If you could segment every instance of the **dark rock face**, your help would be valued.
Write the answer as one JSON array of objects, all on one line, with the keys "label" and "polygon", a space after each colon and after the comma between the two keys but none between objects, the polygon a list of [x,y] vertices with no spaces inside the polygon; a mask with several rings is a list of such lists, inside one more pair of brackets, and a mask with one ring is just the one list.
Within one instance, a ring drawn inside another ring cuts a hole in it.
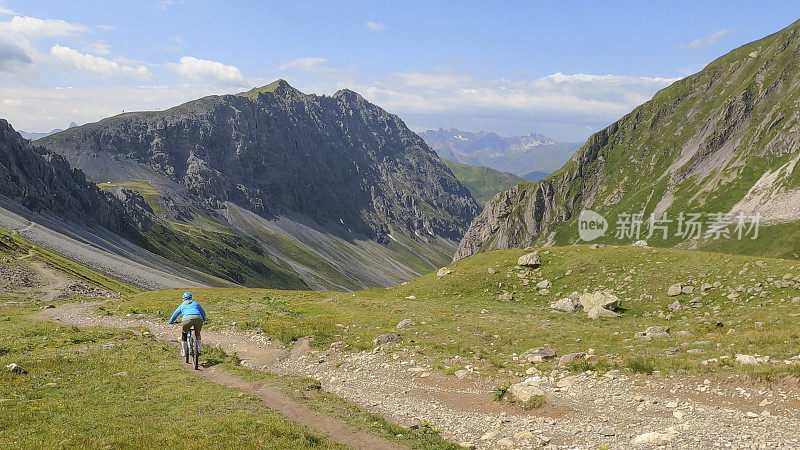
[{"label": "dark rock face", "polygon": [[87,181],[83,172],[77,169],[71,168],[64,158],[39,147],[32,146],[24,139],[4,120],[0,119],[0,194],[18,202],[30,210],[37,212],[47,211],[76,222],[91,225],[99,225],[116,232],[127,233],[135,233],[136,226],[145,226],[149,221],[148,215],[150,211],[136,205],[144,200],[135,192],[127,196],[131,203],[122,201],[113,195],[98,188],[94,183]]},{"label": "dark rock face", "polygon": [[321,222],[341,225],[360,235],[383,242],[387,242],[390,226],[408,234],[423,233],[459,240],[478,210],[478,205],[431,149],[397,117],[368,102],[352,91],[342,90],[331,96],[304,95],[281,80],[268,86],[241,94],[207,97],[161,112],[129,113],[71,129],[36,142],[71,159],[102,152],[134,160],[153,169],[184,186],[199,204],[211,211],[224,208],[224,202],[232,202],[267,218],[285,213],[298,212]]}]

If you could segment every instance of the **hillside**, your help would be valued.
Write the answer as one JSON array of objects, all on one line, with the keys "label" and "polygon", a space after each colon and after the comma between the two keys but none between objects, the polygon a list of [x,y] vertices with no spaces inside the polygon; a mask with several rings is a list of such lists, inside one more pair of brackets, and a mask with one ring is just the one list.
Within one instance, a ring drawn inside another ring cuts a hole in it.
[{"label": "hillside", "polygon": [[465,164],[489,167],[500,171],[507,172],[527,179],[536,178],[537,180],[561,167],[581,144],[573,143],[557,143],[548,137],[535,133],[525,136],[502,137],[492,132],[481,131],[473,133],[452,128],[443,129],[425,131],[420,135],[426,142],[441,158]]},{"label": "hillside", "polygon": [[[615,123],[592,136],[565,166],[541,182],[517,185],[494,199],[474,221],[461,243],[455,258],[461,258],[485,249],[519,247],[535,244],[569,244],[579,241],[577,220],[581,211],[587,208],[604,216],[610,228],[597,242],[629,243],[648,235],[650,217],[674,221],[654,222],[656,234],[647,242],[661,246],[713,247],[719,250],[777,256],[797,253],[800,248],[797,226],[798,173],[795,169],[800,147],[798,102],[800,97],[800,20],[781,31],[741,47],[715,60],[700,72],[676,82]],[[780,237],[782,246],[751,245],[754,215],[760,214],[761,236]],[[699,235],[677,229],[679,214],[700,214],[695,221],[705,227]],[[750,234],[740,242],[735,228],[740,213]],[[640,214],[643,233],[636,237],[628,223],[638,222],[631,214]],[[713,239],[724,233],[707,234],[716,230],[728,230],[729,238]],[[618,240],[615,232],[621,219],[624,224]],[[663,229],[671,223],[665,240]]]},{"label": "hillside", "polygon": [[[311,287],[343,289],[394,284],[434,269],[447,262],[478,208],[468,191],[418,136],[411,132],[399,118],[364,100],[357,93],[343,89],[332,96],[306,95],[282,80],[238,95],[210,96],[163,111],[128,113],[70,129],[35,142],[65,157],[102,186],[124,186],[140,192],[177,239],[166,240],[158,233],[147,234],[142,245],[174,259],[185,259],[182,235],[192,239],[198,252],[189,259],[192,263],[229,253],[244,262],[253,259],[245,253],[263,253],[283,270],[293,273]],[[207,272],[230,279],[236,271],[203,267]],[[232,250],[224,236],[241,241]],[[206,249],[207,243],[215,243],[215,249]]]},{"label": "hillside", "polygon": [[457,178],[470,192],[473,197],[481,207],[493,196],[521,182],[527,181],[524,178],[518,177],[512,174],[492,169],[488,167],[469,165],[443,159],[444,162]]}]

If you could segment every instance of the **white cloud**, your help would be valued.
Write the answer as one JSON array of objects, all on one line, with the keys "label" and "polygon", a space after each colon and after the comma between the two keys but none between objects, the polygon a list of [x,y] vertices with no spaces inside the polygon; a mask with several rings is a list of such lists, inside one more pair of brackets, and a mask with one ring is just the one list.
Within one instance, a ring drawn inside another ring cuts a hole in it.
[{"label": "white cloud", "polygon": [[45,38],[73,36],[84,32],[88,30],[84,25],[53,19],[43,19],[20,16],[14,16],[10,20],[0,22],[0,72],[12,73],[26,71],[45,58],[37,52],[33,44],[34,41]]},{"label": "white cloud", "polygon": [[367,21],[366,23],[365,21],[365,26],[369,29],[373,31],[381,31],[385,29],[386,25],[380,22],[375,22]]},{"label": "white cloud", "polygon": [[326,58],[314,57],[308,57],[306,58],[301,58],[289,61],[279,66],[277,70],[284,70],[291,69],[305,71],[310,71],[315,69],[315,67],[328,61]]},{"label": "white cloud", "polygon": [[[55,128],[62,128],[71,121],[82,123],[94,122],[103,118],[119,114],[124,111],[161,110],[207,95],[225,93],[219,86],[201,85],[155,86],[99,86],[48,88],[15,86],[0,83],[0,98],[16,100],[11,102],[0,102],[0,118],[7,119],[15,129],[31,131],[48,131]],[[231,87],[230,94],[239,90]]]},{"label": "white cloud", "polygon": [[441,71],[437,72],[408,72],[395,74],[387,81],[374,83],[364,87],[364,96],[389,109],[422,113],[453,113],[461,111],[502,111],[524,113],[580,114],[596,117],[618,117],[652,97],[655,92],[677,80],[679,78],[641,77],[610,75],[574,74],[555,73],[541,78],[513,80],[505,79],[480,79],[467,75]]},{"label": "white cloud", "polygon": [[186,80],[213,82],[231,86],[241,86],[245,85],[245,80],[238,67],[223,64],[219,62],[201,59],[189,56],[185,56],[180,59],[179,63],[168,63],[167,67]]},{"label": "white cloud", "polygon": [[99,41],[92,43],[87,46],[89,51],[90,52],[98,55],[105,56],[111,54],[111,46],[103,41]]},{"label": "white cloud", "polygon": [[158,9],[165,10],[171,7],[176,5],[180,5],[185,3],[185,0],[160,0],[155,3],[155,7]]},{"label": "white cloud", "polygon": [[732,29],[721,29],[707,36],[695,39],[687,43],[679,45],[678,48],[687,49],[700,49],[709,47],[713,44],[721,39],[729,33]]},{"label": "white cloud", "polygon": [[57,37],[74,35],[86,32],[88,28],[81,24],[68,22],[58,19],[44,19],[22,16],[15,16],[10,21],[4,22],[0,22],[0,30],[18,33],[30,39],[45,37]]},{"label": "white cloud", "polygon": [[74,68],[92,73],[108,78],[118,78],[147,79],[153,76],[144,65],[129,65],[123,64],[101,57],[82,53],[74,49],[56,44],[50,51],[50,56],[60,63]]},{"label": "white cloud", "polygon": [[9,15],[14,14],[14,11],[8,8],[3,4],[6,2],[0,1],[0,15]]}]

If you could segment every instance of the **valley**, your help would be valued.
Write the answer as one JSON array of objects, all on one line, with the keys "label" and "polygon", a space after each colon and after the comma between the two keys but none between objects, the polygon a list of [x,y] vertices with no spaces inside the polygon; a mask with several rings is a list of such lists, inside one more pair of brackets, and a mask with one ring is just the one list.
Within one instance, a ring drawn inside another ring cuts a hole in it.
[{"label": "valley", "polygon": [[765,6],[689,3],[662,5],[502,5],[416,3],[393,5],[243,3],[241,8],[213,8],[193,2],[109,3],[100,9],[81,0],[70,6],[0,1],[0,448],[537,449],[800,449],[800,155],[800,22],[798,5],[777,0]]}]

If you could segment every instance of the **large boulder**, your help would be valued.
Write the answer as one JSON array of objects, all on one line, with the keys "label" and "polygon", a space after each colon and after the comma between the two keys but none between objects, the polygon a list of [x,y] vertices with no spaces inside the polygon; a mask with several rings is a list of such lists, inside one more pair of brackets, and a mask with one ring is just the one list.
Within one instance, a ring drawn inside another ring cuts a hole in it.
[{"label": "large boulder", "polygon": [[584,310],[588,312],[596,308],[601,308],[613,311],[619,307],[620,301],[618,297],[610,293],[601,291],[596,291],[596,292],[580,294],[578,301]]},{"label": "large boulder", "polygon": [[517,264],[524,267],[533,267],[533,268],[541,266],[541,260],[538,251],[533,251],[535,252],[529,253],[524,255],[519,258]]}]

